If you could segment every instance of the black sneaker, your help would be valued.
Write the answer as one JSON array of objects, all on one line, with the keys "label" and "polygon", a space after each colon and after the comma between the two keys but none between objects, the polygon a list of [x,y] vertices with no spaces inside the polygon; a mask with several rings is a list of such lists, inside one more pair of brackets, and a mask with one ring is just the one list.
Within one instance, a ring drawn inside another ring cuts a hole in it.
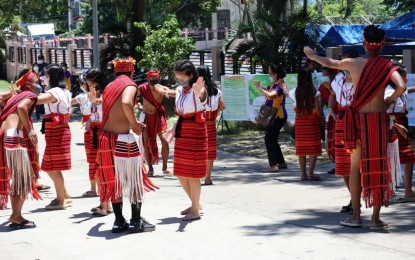
[{"label": "black sneaker", "polygon": [[129,224],[125,221],[125,219],[121,221],[115,221],[111,231],[113,233],[120,233],[125,231],[129,228]]},{"label": "black sneaker", "polygon": [[140,221],[138,222],[131,220],[130,222],[129,229],[131,233],[135,233],[150,232],[155,231],[156,228],[155,225],[151,224],[146,220],[144,218],[140,218]]}]

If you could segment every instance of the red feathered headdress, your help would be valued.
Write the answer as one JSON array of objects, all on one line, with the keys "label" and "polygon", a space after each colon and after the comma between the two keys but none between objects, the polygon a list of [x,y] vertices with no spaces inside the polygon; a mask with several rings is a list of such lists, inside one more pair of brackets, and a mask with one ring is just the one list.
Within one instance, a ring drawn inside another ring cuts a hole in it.
[{"label": "red feathered headdress", "polygon": [[123,59],[113,60],[112,62],[114,66],[114,71],[115,73],[124,72],[132,72],[134,71],[134,67],[136,63],[136,60],[131,57],[128,57],[128,59]]}]

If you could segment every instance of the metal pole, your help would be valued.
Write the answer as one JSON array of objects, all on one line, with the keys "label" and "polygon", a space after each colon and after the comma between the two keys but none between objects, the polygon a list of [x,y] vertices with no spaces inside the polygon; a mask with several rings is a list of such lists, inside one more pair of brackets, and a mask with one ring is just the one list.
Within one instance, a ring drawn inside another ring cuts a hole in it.
[{"label": "metal pole", "polygon": [[93,53],[94,63],[94,67],[99,67],[99,41],[98,22],[98,13],[97,0],[92,0],[93,18]]},{"label": "metal pole", "polygon": [[68,31],[71,31],[71,27],[72,15],[72,11],[71,0],[68,0]]}]

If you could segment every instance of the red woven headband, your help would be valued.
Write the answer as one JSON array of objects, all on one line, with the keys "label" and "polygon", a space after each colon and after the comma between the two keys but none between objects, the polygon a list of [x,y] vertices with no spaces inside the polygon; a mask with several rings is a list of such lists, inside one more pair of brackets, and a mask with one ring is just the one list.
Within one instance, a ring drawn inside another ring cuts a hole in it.
[{"label": "red woven headband", "polygon": [[16,85],[17,83],[20,87],[24,87],[32,78],[36,76],[32,71],[29,71],[29,72],[25,74],[16,81]]},{"label": "red woven headband", "polygon": [[150,71],[146,73],[146,77],[149,78],[156,78],[160,77],[159,71]]},{"label": "red woven headband", "polygon": [[136,61],[131,57],[127,58],[129,59],[125,59],[113,60],[112,62],[114,65],[114,72],[118,73],[119,72],[133,72]]},{"label": "red woven headband", "polygon": [[372,51],[379,51],[384,45],[384,40],[383,40],[379,43],[369,43],[365,38],[364,40],[364,46],[365,46],[367,50]]}]

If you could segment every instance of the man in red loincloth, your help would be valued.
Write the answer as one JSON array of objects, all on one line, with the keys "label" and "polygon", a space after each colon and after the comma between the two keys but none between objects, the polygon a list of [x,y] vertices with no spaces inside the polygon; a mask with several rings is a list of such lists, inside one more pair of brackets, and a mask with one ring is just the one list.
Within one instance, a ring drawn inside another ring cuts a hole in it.
[{"label": "man in red loincloth", "polygon": [[[361,227],[360,210],[360,200],[362,191],[367,207],[374,207],[371,222],[371,229],[385,228],[389,225],[379,219],[381,206],[387,206],[391,197],[391,177],[388,165],[387,149],[389,124],[387,123],[388,117],[385,107],[405,92],[405,84],[402,78],[396,70],[398,68],[389,60],[378,56],[384,44],[385,32],[372,25],[365,28],[363,33],[364,39],[363,45],[366,52],[365,56],[352,59],[348,58],[340,61],[318,56],[308,47],[304,47],[305,54],[310,58],[327,67],[350,71],[352,77],[354,91],[353,100],[345,114],[345,146],[351,153],[350,191],[352,199],[353,216],[341,221],[341,225],[352,227]],[[388,99],[384,100],[384,89],[390,80],[396,85],[395,91]]]},{"label": "man in red loincloth", "polygon": [[163,102],[164,100],[164,95],[155,89],[155,85],[160,82],[160,75],[158,71],[148,71],[146,75],[148,82],[141,84],[138,88],[144,100],[143,104],[143,108],[144,122],[146,126],[143,131],[143,140],[145,151],[145,156],[149,169],[147,176],[154,176],[154,172],[153,165],[159,162],[159,157],[156,137],[159,136],[162,146],[161,153],[163,162],[162,171],[165,175],[170,173],[167,168],[167,164],[169,152],[169,146],[166,140],[167,123],[166,118],[166,114]]}]

